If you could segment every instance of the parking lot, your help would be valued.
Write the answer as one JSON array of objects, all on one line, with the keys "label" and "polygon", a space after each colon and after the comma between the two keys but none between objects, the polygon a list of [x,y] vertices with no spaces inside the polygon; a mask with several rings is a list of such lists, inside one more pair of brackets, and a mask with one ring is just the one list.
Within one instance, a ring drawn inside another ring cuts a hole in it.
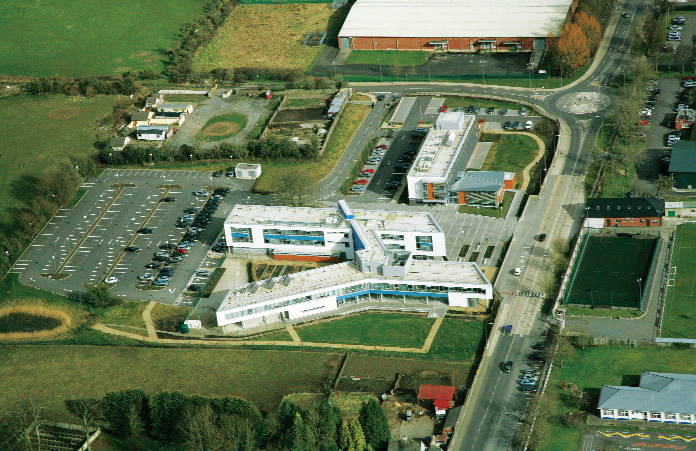
[{"label": "parking lot", "polygon": [[[61,209],[34,241],[17,263],[14,269],[19,272],[21,282],[63,294],[78,296],[85,283],[96,283],[113,277],[118,280],[112,284],[114,294],[130,299],[152,300],[174,304],[188,304],[195,298],[178,296],[192,284],[204,286],[207,277],[194,278],[194,273],[200,268],[211,270],[218,266],[220,254],[209,251],[220,235],[226,217],[236,203],[269,203],[273,198],[249,195],[250,181],[224,177],[212,177],[211,172],[130,170],[107,170],[101,177],[86,180],[81,188],[86,189],[86,194],[75,207]],[[160,247],[179,244],[187,228],[177,226],[177,219],[189,208],[200,210],[212,194],[198,197],[193,194],[198,189],[224,186],[230,190],[210,216],[209,221],[179,262],[168,264],[174,271],[170,283],[159,290],[145,289],[152,283],[139,281],[138,276],[143,274],[158,275],[160,268],[146,268],[151,262],[165,267],[164,262],[153,262],[154,254],[165,250]],[[148,228],[150,233],[137,233],[141,228]],[[126,247],[133,247],[134,252],[125,252]]]}]

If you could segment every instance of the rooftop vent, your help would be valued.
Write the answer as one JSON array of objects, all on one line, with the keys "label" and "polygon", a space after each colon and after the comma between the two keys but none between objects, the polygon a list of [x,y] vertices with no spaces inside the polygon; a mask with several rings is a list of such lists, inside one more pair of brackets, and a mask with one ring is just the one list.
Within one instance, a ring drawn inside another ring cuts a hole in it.
[{"label": "rooftop vent", "polygon": [[266,286],[268,289],[272,289],[274,287],[275,283],[275,279],[268,279],[267,283],[266,281]]},{"label": "rooftop vent", "polygon": [[289,286],[292,280],[292,276],[289,274],[284,277],[282,282],[285,286]]},{"label": "rooftop vent", "polygon": [[260,287],[260,286],[258,282],[255,282],[251,285],[250,290],[250,291],[252,294],[257,292]]}]

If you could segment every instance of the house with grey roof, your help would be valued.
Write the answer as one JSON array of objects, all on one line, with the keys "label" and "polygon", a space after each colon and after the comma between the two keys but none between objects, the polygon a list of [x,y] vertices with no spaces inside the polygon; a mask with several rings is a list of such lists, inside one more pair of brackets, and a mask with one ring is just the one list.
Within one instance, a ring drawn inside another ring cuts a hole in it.
[{"label": "house with grey roof", "polygon": [[120,137],[111,137],[107,142],[107,146],[110,150],[121,151],[130,143],[131,139],[130,137]]},{"label": "house with grey roof", "polygon": [[674,145],[670,158],[670,162],[668,171],[673,181],[673,188],[680,190],[689,190],[696,189],[696,141],[685,140],[679,141]]},{"label": "house with grey roof", "polygon": [[469,171],[458,173],[457,177],[450,190],[450,199],[455,199],[459,205],[467,205],[483,207],[499,207],[503,199],[504,192],[515,188],[516,180],[516,174],[502,171]]},{"label": "house with grey roof", "polygon": [[629,420],[643,420],[654,422],[689,424],[696,424],[696,375],[668,373],[645,372],[641,374],[639,387],[623,386],[603,386],[601,390],[598,405],[601,418],[606,419]]}]

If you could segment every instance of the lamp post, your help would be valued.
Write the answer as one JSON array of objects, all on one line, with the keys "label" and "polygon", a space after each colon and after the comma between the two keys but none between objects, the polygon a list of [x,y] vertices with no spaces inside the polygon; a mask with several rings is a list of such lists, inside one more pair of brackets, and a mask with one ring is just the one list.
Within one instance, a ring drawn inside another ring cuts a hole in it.
[{"label": "lamp post", "polygon": [[154,163],[153,160],[153,154],[151,153],[148,155],[150,156],[151,164],[151,168],[152,168]]},{"label": "lamp post", "polygon": [[383,81],[382,70],[381,62],[379,58],[377,60],[379,65],[380,79],[380,83],[384,82]]},{"label": "lamp post", "polygon": [[484,66],[485,62],[484,60],[480,60],[479,62],[481,66],[482,72],[482,76],[484,86],[486,84],[485,79],[485,70]]},{"label": "lamp post", "polygon": [[487,322],[485,325],[486,344],[487,345],[489,337],[489,326],[491,326],[495,323],[491,322]]},{"label": "lamp post", "polygon": [[112,159],[112,153],[109,153],[109,163],[110,167],[113,166]]},{"label": "lamp post", "polygon": [[[431,74],[430,70],[429,57],[427,61],[428,73],[428,79],[430,83],[431,81]],[[696,69],[696,61],[694,64]]]},{"label": "lamp post", "polygon": [[641,281],[642,283],[642,278],[638,278],[637,280],[639,287],[639,304],[642,298],[642,286]]},{"label": "lamp post", "polygon": [[192,171],[193,169],[192,158],[192,154],[189,154],[190,158],[191,168]]}]

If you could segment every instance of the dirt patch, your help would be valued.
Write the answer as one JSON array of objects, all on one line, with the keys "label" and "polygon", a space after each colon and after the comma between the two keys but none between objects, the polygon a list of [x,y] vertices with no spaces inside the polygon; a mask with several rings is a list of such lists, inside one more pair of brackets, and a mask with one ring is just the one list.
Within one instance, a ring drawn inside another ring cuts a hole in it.
[{"label": "dirt patch", "polygon": [[151,52],[149,51],[140,51],[142,52],[135,53],[129,56],[129,58],[133,59],[134,58],[142,58],[146,56],[150,55]]},{"label": "dirt patch", "polygon": [[393,387],[394,379],[362,378],[342,377],[336,385],[336,390],[344,392],[384,393],[388,393]]},{"label": "dirt patch", "polygon": [[236,133],[240,130],[240,126],[233,122],[219,122],[214,124],[207,126],[201,131],[201,134],[205,136],[225,136],[230,135]]},{"label": "dirt patch", "polygon": [[120,73],[131,71],[131,67],[125,66],[119,66],[121,67],[116,67],[113,72]]},{"label": "dirt patch", "polygon": [[82,111],[79,107],[75,106],[61,106],[63,107],[56,108],[48,112],[48,118],[56,120],[65,120],[74,118],[81,115]]},{"label": "dirt patch", "polygon": [[356,376],[365,379],[373,378],[393,381],[397,374],[407,375],[417,375],[422,372],[430,371],[438,376],[451,377],[453,385],[464,385],[470,366],[469,364],[399,358],[395,358],[353,354],[349,354],[346,360],[343,371],[345,377]]},{"label": "dirt patch", "polygon": [[274,119],[274,123],[302,121],[325,121],[326,119],[324,115],[325,108],[323,107],[309,108],[300,108],[280,110]]}]

